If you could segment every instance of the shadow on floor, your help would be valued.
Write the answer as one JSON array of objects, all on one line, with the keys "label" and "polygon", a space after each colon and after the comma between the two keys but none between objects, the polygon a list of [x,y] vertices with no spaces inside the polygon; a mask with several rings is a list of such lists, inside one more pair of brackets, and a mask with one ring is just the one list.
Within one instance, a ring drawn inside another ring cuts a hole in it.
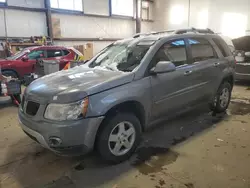
[{"label": "shadow on floor", "polygon": [[4,97],[0,96],[0,109],[2,109],[6,107],[16,106],[11,102],[13,101],[9,98],[11,97]]},{"label": "shadow on floor", "polygon": [[173,146],[180,143],[203,131],[222,121],[227,119],[227,114],[220,114],[213,116],[208,112],[207,108],[198,108],[161,124],[155,128],[150,130],[143,135],[143,140],[140,147],[131,159],[121,164],[112,166],[107,164],[103,161],[95,154],[91,154],[85,157],[71,158],[59,157],[44,149],[30,141],[31,145],[27,145],[28,138],[24,137],[26,145],[19,145],[18,143],[13,147],[8,148],[5,165],[0,166],[0,174],[4,174],[3,178],[1,178],[2,186],[7,187],[7,186],[11,187],[12,183],[16,181],[22,187],[36,187],[63,188],[84,187],[84,188],[100,186],[105,182],[109,182],[125,174],[134,169],[136,169],[141,173],[146,175],[152,173],[158,172],[162,170],[164,166],[175,162],[180,154],[170,149]]}]

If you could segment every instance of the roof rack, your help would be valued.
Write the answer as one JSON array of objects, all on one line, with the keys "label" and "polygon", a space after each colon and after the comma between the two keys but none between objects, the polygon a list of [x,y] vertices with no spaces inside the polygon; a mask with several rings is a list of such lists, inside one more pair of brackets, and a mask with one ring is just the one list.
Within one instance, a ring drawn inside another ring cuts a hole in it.
[{"label": "roof rack", "polygon": [[156,32],[142,33],[138,33],[133,36],[133,38],[137,38],[141,36],[156,35],[162,34],[167,33],[165,34],[169,33],[178,34],[182,34],[191,32],[195,33],[210,34],[215,34],[215,32],[208,28],[207,29],[203,29],[190,28],[188,29],[171,30],[168,30]]},{"label": "roof rack", "polygon": [[190,32],[198,33],[209,34],[215,34],[212,30],[208,28],[206,29],[201,29],[192,28],[188,29],[183,29],[177,30],[173,33],[178,34],[182,34]]}]

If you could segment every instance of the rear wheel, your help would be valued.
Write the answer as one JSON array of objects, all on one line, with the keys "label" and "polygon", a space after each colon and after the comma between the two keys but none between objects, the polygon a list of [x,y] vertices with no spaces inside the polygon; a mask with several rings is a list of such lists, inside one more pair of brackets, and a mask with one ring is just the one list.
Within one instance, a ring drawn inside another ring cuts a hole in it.
[{"label": "rear wheel", "polygon": [[227,82],[223,82],[225,83],[222,83],[216,94],[212,103],[211,105],[210,103],[211,110],[217,113],[220,113],[226,111],[230,103],[231,98],[232,86]]},{"label": "rear wheel", "polygon": [[97,147],[100,154],[106,161],[116,164],[124,161],[128,159],[133,153],[136,149],[140,141],[141,131],[141,127],[140,123],[138,119],[135,115],[128,113],[121,113],[105,121],[102,129],[97,140]]}]

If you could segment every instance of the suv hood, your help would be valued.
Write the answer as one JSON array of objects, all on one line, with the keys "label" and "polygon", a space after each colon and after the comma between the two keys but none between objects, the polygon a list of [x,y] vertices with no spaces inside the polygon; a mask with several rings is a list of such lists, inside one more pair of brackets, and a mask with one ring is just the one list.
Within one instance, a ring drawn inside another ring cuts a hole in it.
[{"label": "suv hood", "polygon": [[134,77],[134,73],[125,73],[116,71],[112,71],[101,68],[89,68],[83,65],[66,71],[62,71],[45,76],[35,81],[27,88],[25,92],[25,96],[36,101],[39,100],[40,103],[46,103],[50,102],[59,103],[67,103],[72,102],[83,99],[85,97],[97,93],[128,83],[132,81]]}]

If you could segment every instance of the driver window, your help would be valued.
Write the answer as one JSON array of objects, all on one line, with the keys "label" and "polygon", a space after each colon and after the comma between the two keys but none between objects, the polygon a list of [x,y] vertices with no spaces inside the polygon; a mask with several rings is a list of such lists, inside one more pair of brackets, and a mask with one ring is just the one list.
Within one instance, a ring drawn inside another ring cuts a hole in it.
[{"label": "driver window", "polygon": [[178,67],[189,64],[187,62],[187,58],[185,41],[183,40],[178,39],[170,42],[165,43],[158,51],[155,56],[153,60],[154,61],[154,65],[160,61],[170,61],[177,67]]},{"label": "driver window", "polygon": [[35,50],[31,52],[28,54],[28,59],[32,60],[40,58],[43,58],[44,56],[44,51],[42,50]]}]

